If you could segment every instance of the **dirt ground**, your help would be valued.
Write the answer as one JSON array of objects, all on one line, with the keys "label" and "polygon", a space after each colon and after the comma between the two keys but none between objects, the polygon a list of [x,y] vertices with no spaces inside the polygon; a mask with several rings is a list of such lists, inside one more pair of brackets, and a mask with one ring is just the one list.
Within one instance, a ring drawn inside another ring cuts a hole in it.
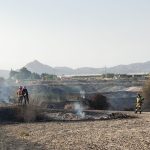
[{"label": "dirt ground", "polygon": [[[90,149],[97,150],[150,150],[150,112],[143,112],[141,115],[137,114],[138,118],[127,119],[117,120],[90,121],[86,121],[80,122],[82,121],[66,122],[57,122],[35,123],[0,124],[0,150],[92,150]],[[129,113],[134,115],[133,111]]]}]

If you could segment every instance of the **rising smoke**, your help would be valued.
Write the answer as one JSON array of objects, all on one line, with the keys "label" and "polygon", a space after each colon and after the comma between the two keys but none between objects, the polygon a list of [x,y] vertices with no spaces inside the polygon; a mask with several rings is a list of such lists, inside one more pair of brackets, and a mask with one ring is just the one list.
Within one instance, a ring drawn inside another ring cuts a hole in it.
[{"label": "rising smoke", "polygon": [[80,90],[80,94],[81,98],[85,99],[85,91],[84,90]]},{"label": "rising smoke", "polygon": [[9,87],[6,82],[2,83],[0,85],[0,103],[9,103],[9,95],[10,91]]},{"label": "rising smoke", "polygon": [[86,117],[85,116],[85,113],[83,112],[84,108],[82,105],[83,104],[78,103],[74,103],[74,109],[76,113],[76,114],[82,118]]}]

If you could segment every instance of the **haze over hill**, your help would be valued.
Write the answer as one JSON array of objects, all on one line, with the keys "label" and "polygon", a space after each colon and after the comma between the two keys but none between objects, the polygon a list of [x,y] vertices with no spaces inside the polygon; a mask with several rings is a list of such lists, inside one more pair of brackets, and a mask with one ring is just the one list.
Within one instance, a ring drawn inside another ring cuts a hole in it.
[{"label": "haze over hill", "polygon": [[[130,74],[130,73],[134,74],[139,73],[149,73],[150,71],[150,61],[149,61],[142,63],[134,63],[127,65],[120,65],[112,67],[106,68],[99,68],[85,67],[74,69],[67,67],[52,67],[48,65],[43,64],[40,62],[36,60],[35,61],[28,63],[25,67],[32,72],[34,72],[40,74],[44,73],[60,75],[81,75],[96,74],[113,73],[126,74]],[[9,71],[7,70],[0,70],[0,77],[8,78],[9,74]]]},{"label": "haze over hill", "polygon": [[122,74],[135,73],[149,73],[150,71],[150,61],[149,61],[142,63],[135,63],[127,65],[120,65],[112,67],[106,68],[99,68],[85,67],[74,69],[67,67],[51,67],[47,65],[45,65],[36,60],[35,61],[28,63],[25,67],[31,71],[31,72],[35,72],[40,74],[42,73],[46,73],[60,75],[64,74],[65,75],[75,75],[92,74],[104,74],[105,72],[108,73],[118,73]]},{"label": "haze over hill", "polygon": [[70,75],[85,74],[98,74],[103,72],[105,70],[102,68],[103,69],[99,68],[86,67],[74,69],[67,67],[55,67],[53,68],[47,65],[45,65],[36,60],[35,61],[28,63],[25,67],[32,72],[35,72],[40,74],[42,73],[46,73],[60,75]]},{"label": "haze over hill", "polygon": [[0,70],[0,77],[7,78],[9,77],[9,72],[11,71],[5,70]]}]

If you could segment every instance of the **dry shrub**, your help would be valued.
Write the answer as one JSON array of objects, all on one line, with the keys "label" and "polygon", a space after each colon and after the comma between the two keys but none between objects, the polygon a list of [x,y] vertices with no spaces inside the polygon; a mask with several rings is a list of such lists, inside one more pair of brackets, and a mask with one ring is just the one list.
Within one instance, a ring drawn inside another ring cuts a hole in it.
[{"label": "dry shrub", "polygon": [[73,110],[74,109],[74,105],[72,104],[66,104],[64,107],[65,110]]},{"label": "dry shrub", "polygon": [[29,132],[26,131],[22,131],[20,134],[21,137],[26,137],[30,135]]},{"label": "dry shrub", "polygon": [[150,111],[150,79],[146,81],[143,87],[142,91],[144,98],[144,106],[143,104],[144,110]]},{"label": "dry shrub", "polygon": [[94,95],[90,101],[89,99],[89,104],[90,108],[95,109],[101,110],[105,110],[109,108],[109,104],[107,100],[106,96],[103,95],[99,93],[98,93]]}]

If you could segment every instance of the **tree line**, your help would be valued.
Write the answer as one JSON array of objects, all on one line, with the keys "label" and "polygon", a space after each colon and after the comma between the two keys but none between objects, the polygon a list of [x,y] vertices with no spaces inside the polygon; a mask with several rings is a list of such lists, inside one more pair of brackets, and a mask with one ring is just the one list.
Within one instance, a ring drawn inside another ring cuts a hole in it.
[{"label": "tree line", "polygon": [[55,75],[44,73],[41,74],[41,75],[37,73],[33,72],[33,73],[26,68],[25,67],[21,68],[19,71],[12,70],[12,68],[9,74],[9,79],[20,80],[36,80],[40,79],[47,80],[54,80],[58,77]]}]

